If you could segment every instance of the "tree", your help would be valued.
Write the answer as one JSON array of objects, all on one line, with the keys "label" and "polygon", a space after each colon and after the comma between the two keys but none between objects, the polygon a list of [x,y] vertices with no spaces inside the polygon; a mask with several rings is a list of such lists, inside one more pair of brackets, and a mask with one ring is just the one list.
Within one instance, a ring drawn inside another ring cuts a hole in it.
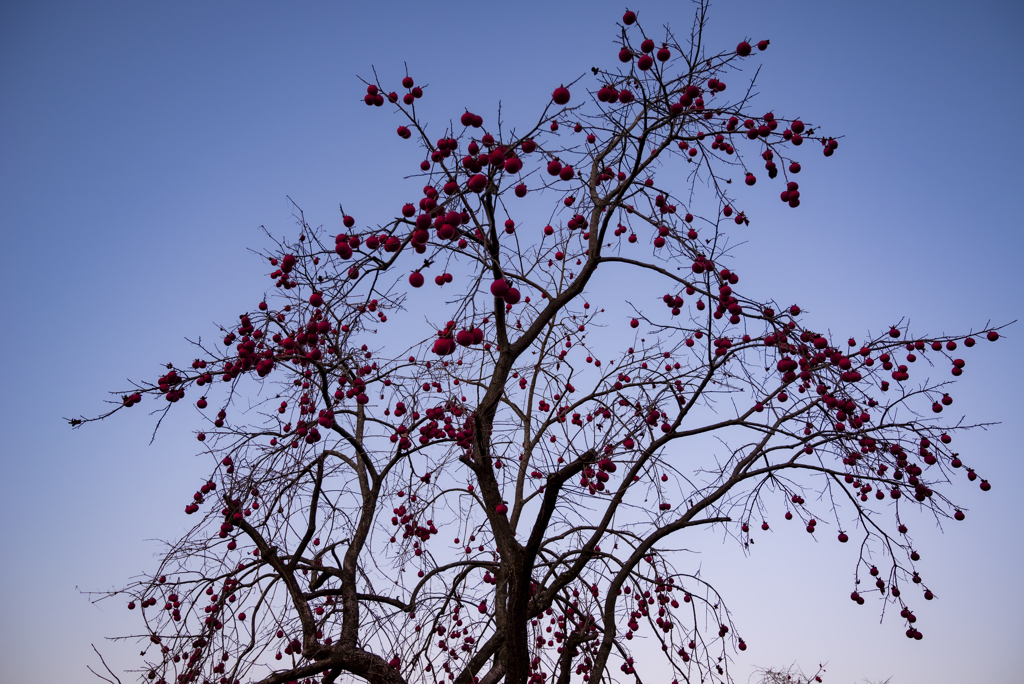
[{"label": "tree", "polygon": [[825,671],[824,667],[819,665],[818,669],[814,675],[807,675],[799,668],[794,665],[784,668],[759,668],[755,674],[759,684],[809,684],[823,681],[822,675]]},{"label": "tree", "polygon": [[[594,82],[559,85],[534,125],[519,133],[467,111],[435,141],[415,111],[424,89],[406,75],[401,96],[376,79],[366,84],[365,104],[391,108],[406,118],[396,134],[425,148],[423,199],[400,207],[397,217],[372,229],[347,215],[334,241],[299,212],[297,240],[277,239],[266,253],[275,290],[223,331],[223,347],[203,345],[191,367],[168,366],[155,382],[138,383],[98,420],[152,398],[169,411],[189,393],[205,417],[197,437],[211,473],[184,509],[199,522],[166,550],[156,571],[116,593],[140,610],[150,642],[142,677],[156,681],[334,681],[346,674],[378,683],[449,679],[459,683],[594,680],[635,672],[634,644],[655,643],[675,677],[688,681],[727,678],[730,653],[747,648],[715,588],[670,550],[689,531],[715,526],[746,544],[777,508],[815,534],[820,516],[835,519],[839,543],[858,536],[861,550],[855,602],[869,594],[901,608],[911,638],[922,638],[902,591],[915,586],[930,599],[901,510],[921,508],[942,519],[964,516],[939,489],[962,463],[950,444],[964,423],[942,421],[950,383],[911,376],[909,363],[920,357],[962,373],[957,346],[975,346],[965,335],[913,335],[900,321],[859,342],[832,338],[790,305],[742,292],[731,244],[758,225],[741,207],[743,186],[755,185],[754,153],[791,208],[800,205],[797,153],[816,140],[829,158],[839,143],[799,120],[753,112],[752,87],[733,98],[725,89],[741,67],[770,46],[766,40],[711,54],[701,42],[707,7],[701,6],[687,41],[648,39],[631,12],[622,18],[618,67],[594,70]],[[543,206],[551,222],[542,228],[520,219]],[[436,305],[424,308],[423,285],[433,274]]]},{"label": "tree", "polygon": [[[794,665],[784,668],[758,668],[754,674],[757,684],[811,684],[815,682],[822,682],[825,669],[821,664],[813,675],[806,675],[802,669]],[[877,683],[880,684],[889,684],[891,678]],[[864,680],[865,684],[871,684],[868,680]]]}]

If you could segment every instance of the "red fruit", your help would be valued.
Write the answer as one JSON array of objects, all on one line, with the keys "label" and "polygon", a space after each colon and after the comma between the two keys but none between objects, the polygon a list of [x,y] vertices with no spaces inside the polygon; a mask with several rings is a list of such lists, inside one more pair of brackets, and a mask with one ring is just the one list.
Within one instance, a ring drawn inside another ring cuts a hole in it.
[{"label": "red fruit", "polygon": [[309,298],[309,303],[313,306],[318,308],[323,305],[323,298],[320,293],[314,292]]},{"label": "red fruit", "polygon": [[659,49],[656,56],[659,61],[664,62],[668,60],[671,56],[671,51],[667,47],[663,47]]},{"label": "red fruit", "polygon": [[633,329],[638,328],[640,324],[638,320],[636,319],[632,319],[630,323],[630,325]]},{"label": "red fruit", "polygon": [[343,223],[345,227],[349,228],[353,227],[355,223],[355,219],[351,216],[345,215],[343,218]]},{"label": "red fruit", "polygon": [[736,50],[736,54],[742,57],[750,56],[752,49],[750,44],[745,41],[738,44]]},{"label": "red fruit", "polygon": [[509,293],[510,287],[506,280],[500,279],[494,281],[490,287],[490,291],[493,296],[504,299]]},{"label": "red fruit", "polygon": [[846,543],[848,540],[848,535],[845,535],[847,534],[841,532],[838,536],[838,541],[842,543]]},{"label": "red fruit", "polygon": [[353,253],[351,248],[348,243],[343,241],[337,243],[335,249],[336,253],[343,259],[347,259],[351,257]]},{"label": "red fruit", "polygon": [[496,505],[495,512],[500,515],[505,515],[508,509],[507,505],[503,503]]},{"label": "red fruit", "polygon": [[456,346],[455,341],[449,338],[440,338],[434,342],[432,350],[436,355],[443,356],[448,355],[454,352]]},{"label": "red fruit", "polygon": [[456,334],[456,341],[459,345],[464,346],[471,346],[474,342],[474,335],[472,331],[467,330],[463,330]]},{"label": "red fruit", "polygon": [[514,192],[516,196],[522,198],[527,194],[527,186],[524,184],[518,184],[515,188]]},{"label": "red fruit", "polygon": [[994,331],[989,331],[986,336],[989,341],[993,342],[999,339],[999,334],[998,332],[993,330]]},{"label": "red fruit", "polygon": [[487,177],[481,174],[476,174],[469,179],[467,186],[469,190],[475,193],[479,193],[486,189],[488,182]]},{"label": "red fruit", "polygon": [[992,488],[991,487],[990,483],[986,480],[983,479],[980,484],[980,489],[983,491],[988,491]]},{"label": "red fruit", "polygon": [[756,182],[756,177],[752,174],[748,173],[746,177],[745,182],[748,186],[753,186]]},{"label": "red fruit", "polygon": [[762,40],[757,43],[758,50],[762,51],[766,50],[770,43],[770,41],[768,40]]},{"label": "red fruit", "polygon": [[624,63],[631,61],[633,56],[633,52],[627,48],[622,48],[620,51],[618,56],[620,61]]},{"label": "red fruit", "polygon": [[794,120],[790,127],[794,134],[799,134],[803,132],[805,127],[803,122],[800,120]]},{"label": "red fruit", "polygon": [[653,58],[645,54],[640,57],[637,63],[637,67],[641,70],[646,71],[652,68],[654,62]]},{"label": "red fruit", "polygon": [[481,614],[485,614],[487,612],[487,608],[486,601],[483,601],[479,604],[478,609]]},{"label": "red fruit", "polygon": [[205,409],[208,405],[206,400],[205,397],[204,398],[200,398],[197,402],[197,407],[201,409]]},{"label": "red fruit", "polygon": [[397,129],[397,133],[402,139],[407,139],[411,137],[411,131],[407,127],[403,126],[399,126]]},{"label": "red fruit", "polygon": [[555,89],[552,94],[552,99],[555,104],[560,105],[564,105],[568,103],[570,99],[570,93],[568,89],[561,85],[560,87]]},{"label": "red fruit", "polygon": [[414,83],[413,79],[407,75],[402,81],[402,86],[408,89],[413,87]]},{"label": "red fruit", "polygon": [[628,25],[632,25],[636,20],[636,14],[632,11],[627,10],[624,14],[622,20],[624,24]]},{"label": "red fruit", "polygon": [[961,521],[965,519],[965,515],[962,511],[958,510],[956,510],[954,514],[954,518],[958,521]]},{"label": "red fruit", "polygon": [[415,272],[410,274],[409,279],[409,283],[412,287],[417,288],[421,287],[424,283],[424,277],[420,272]]}]

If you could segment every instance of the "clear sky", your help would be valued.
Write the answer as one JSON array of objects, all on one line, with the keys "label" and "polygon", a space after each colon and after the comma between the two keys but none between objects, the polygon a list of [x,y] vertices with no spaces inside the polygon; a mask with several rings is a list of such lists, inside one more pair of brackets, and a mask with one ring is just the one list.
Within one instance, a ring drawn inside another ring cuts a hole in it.
[{"label": "clear sky", "polygon": [[[266,267],[246,249],[268,246],[260,225],[277,234],[294,234],[290,195],[314,225],[340,226],[339,203],[367,220],[385,222],[417,186],[401,179],[412,167],[391,115],[362,105],[360,75],[398,84],[406,69],[430,88],[423,107],[437,134],[465,109],[523,124],[539,113],[553,88],[612,60],[620,2],[380,2],[357,3],[220,3],[0,2],[0,235],[3,240],[0,411],[5,441],[0,464],[0,683],[87,682],[93,642],[117,665],[132,665],[133,644],[103,642],[139,627],[122,603],[91,604],[86,591],[112,588],[153,567],[160,539],[173,539],[184,529],[183,496],[200,478],[189,411],[177,411],[150,445],[155,420],[141,411],[74,431],[61,418],[103,411],[105,392],[157,374],[159,363],[193,358],[185,337],[208,335],[262,299]],[[764,109],[801,117],[845,138],[834,158],[809,163],[798,211],[780,206],[776,185],[757,184],[747,209],[758,221],[736,256],[749,293],[801,304],[812,321],[841,335],[879,331],[906,316],[918,333],[956,333],[1022,318],[1021,113],[1024,109],[1024,5],[1009,0],[844,2],[722,0],[713,6],[707,42],[724,50],[745,38],[770,38],[757,90]],[[969,511],[965,523],[917,536],[936,600],[916,607],[924,641],[908,641],[895,614],[879,623],[878,604],[849,601],[854,550],[780,530],[748,556],[716,538],[700,542],[702,575],[717,577],[750,648],[737,663],[740,682],[753,665],[828,664],[827,683],[892,678],[894,683],[1021,682],[1024,633],[1019,492],[1024,483],[1021,448],[1021,323],[997,343],[976,346],[954,396],[969,420],[1001,423],[962,438],[962,449],[994,486],[986,495],[961,478],[952,493]],[[631,3],[649,30],[667,23],[682,34],[690,25],[689,3],[653,1]]]}]

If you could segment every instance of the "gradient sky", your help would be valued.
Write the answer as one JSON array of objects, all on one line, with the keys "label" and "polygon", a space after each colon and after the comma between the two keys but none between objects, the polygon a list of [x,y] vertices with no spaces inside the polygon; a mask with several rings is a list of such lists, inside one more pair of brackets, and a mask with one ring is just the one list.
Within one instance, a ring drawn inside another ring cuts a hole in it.
[{"label": "gradient sky", "polygon": [[[263,298],[266,266],[246,249],[269,245],[260,228],[294,236],[291,196],[314,225],[340,226],[338,203],[367,220],[385,222],[417,185],[402,179],[420,158],[395,136],[392,114],[363,106],[359,74],[399,85],[406,61],[418,82],[431,84],[422,111],[437,134],[466,108],[522,126],[539,113],[553,88],[613,59],[621,2],[75,3],[0,2],[0,233],[3,241],[2,430],[9,437],[0,460],[0,683],[88,682],[94,642],[115,666],[131,666],[135,644],[103,640],[139,628],[121,601],[92,604],[86,591],[112,588],[153,567],[161,543],[184,530],[183,501],[204,471],[193,455],[192,413],[173,414],[150,445],[155,421],[142,410],[73,431],[62,418],[102,412],[107,391],[157,374],[160,363],[194,357],[184,337],[215,334],[214,321],[229,321]],[[964,333],[1021,318],[1024,284],[1021,194],[1024,5],[1009,0],[845,2],[723,0],[713,6],[707,44],[725,49],[745,38],[768,38],[755,106],[823,125],[829,134],[846,136],[832,160],[815,155],[801,180],[802,206],[793,212],[777,201],[778,186],[759,182],[747,208],[757,220],[735,258],[748,293],[800,304],[814,323],[841,335],[879,331],[906,316],[917,333]],[[755,666],[828,663],[827,683],[893,678],[893,683],[1019,682],[1023,668],[1024,610],[1019,494],[1024,482],[1018,404],[1024,379],[1020,322],[997,343],[976,346],[954,396],[969,421],[1000,423],[961,438],[960,448],[994,487],[987,495],[961,477],[952,493],[969,514],[964,523],[917,535],[935,602],[915,602],[924,641],[907,641],[901,619],[849,601],[855,550],[813,541],[795,529],[777,531],[748,557],[717,537],[703,540],[697,561],[725,594],[750,648],[737,663],[738,682]],[[683,35],[691,22],[688,2],[632,2],[648,31],[667,23]]]}]

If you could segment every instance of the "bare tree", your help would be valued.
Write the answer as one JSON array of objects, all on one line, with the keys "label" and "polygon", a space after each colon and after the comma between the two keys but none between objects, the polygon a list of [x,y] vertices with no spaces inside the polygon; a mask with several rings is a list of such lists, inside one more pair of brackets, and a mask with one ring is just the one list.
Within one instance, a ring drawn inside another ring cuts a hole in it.
[{"label": "bare tree", "polygon": [[[817,670],[812,675],[808,675],[799,667],[794,664],[784,668],[764,667],[759,668],[751,675],[750,680],[759,684],[810,684],[822,682],[826,670],[824,665],[819,665]],[[883,681],[880,681],[876,684],[887,684],[891,681],[891,677]],[[865,679],[863,684],[872,684],[869,680]]]},{"label": "bare tree", "polygon": [[751,676],[751,680],[761,684],[812,684],[812,682],[822,682],[825,669],[821,664],[813,675],[808,675],[795,664],[785,668],[758,668]]},{"label": "bare tree", "polygon": [[[754,220],[742,210],[743,190],[763,167],[790,208],[800,205],[797,153],[833,154],[839,142],[798,120],[752,112],[753,81],[741,88],[739,70],[768,47],[768,40],[716,52],[703,45],[707,6],[701,4],[688,37],[649,38],[630,11],[622,18],[618,64],[556,89],[533,126],[516,131],[469,112],[434,141],[415,108],[424,91],[407,75],[400,95],[375,78],[366,84],[365,104],[392,108],[406,117],[397,134],[422,146],[423,197],[373,229],[345,214],[346,232],[332,239],[296,211],[298,239],[271,239],[265,257],[275,287],[221,333],[223,344],[197,344],[198,358],[122,393],[109,413],[71,423],[105,419],[142,401],[158,401],[164,414],[189,395],[203,418],[196,435],[211,472],[184,509],[198,521],[184,537],[168,545],[155,572],[114,593],[139,610],[148,645],[141,677],[159,682],[332,682],[349,675],[376,683],[443,680],[464,684],[630,680],[635,675],[634,645],[654,644],[677,681],[729,680],[730,658],[747,647],[716,589],[670,550],[696,528],[719,527],[745,545],[776,509],[813,532],[834,523],[839,541],[860,544],[854,601],[874,592],[881,606],[898,604],[912,638],[921,638],[907,600],[931,599],[901,514],[910,506],[945,520],[964,516],[942,491],[963,466],[950,441],[967,424],[942,422],[951,380],[928,380],[915,358],[959,376],[964,365],[954,351],[975,341],[963,335],[913,335],[900,321],[861,341],[833,339],[792,305],[745,293],[731,247]],[[520,217],[544,204],[550,225],[524,225]],[[424,308],[421,287],[432,276],[436,305]]]}]

